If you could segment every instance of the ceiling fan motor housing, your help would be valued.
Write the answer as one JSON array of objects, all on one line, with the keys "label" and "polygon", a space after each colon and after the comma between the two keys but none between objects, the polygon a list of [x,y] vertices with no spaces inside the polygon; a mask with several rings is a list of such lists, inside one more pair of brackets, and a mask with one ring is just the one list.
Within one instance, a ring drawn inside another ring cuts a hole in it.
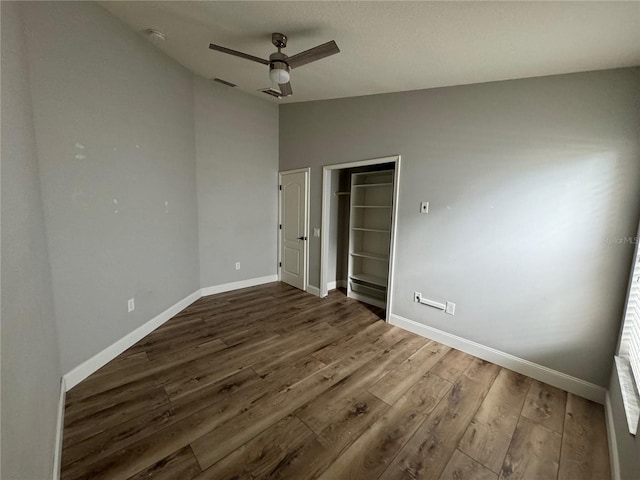
[{"label": "ceiling fan motor housing", "polygon": [[286,54],[279,52],[275,52],[270,55],[269,58],[271,65],[278,64],[282,64],[286,66],[286,68],[290,68],[288,66],[287,60],[288,56]]},{"label": "ceiling fan motor housing", "polygon": [[284,70],[288,72],[290,71],[290,67],[288,66],[286,62],[280,61],[272,61],[270,65],[270,70]]}]

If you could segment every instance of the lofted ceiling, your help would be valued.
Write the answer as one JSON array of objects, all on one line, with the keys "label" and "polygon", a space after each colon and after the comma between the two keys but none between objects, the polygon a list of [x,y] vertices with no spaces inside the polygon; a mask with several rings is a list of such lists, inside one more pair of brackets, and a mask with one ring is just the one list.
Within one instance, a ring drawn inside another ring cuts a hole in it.
[{"label": "lofted ceiling", "polygon": [[282,32],[290,38],[285,52],[289,56],[333,39],[342,52],[292,71],[293,96],[275,101],[285,103],[411,90],[640,65],[640,2],[563,2],[492,2],[486,1],[460,2],[276,1],[194,2],[136,1],[106,2],[102,6],[142,34],[150,27],[166,34],[165,41],[149,39],[167,54],[192,71],[207,78],[217,77],[236,84],[238,89],[266,99],[271,98],[256,90],[272,86],[267,66],[210,50],[209,42],[264,58],[276,50],[271,41],[271,32]]}]

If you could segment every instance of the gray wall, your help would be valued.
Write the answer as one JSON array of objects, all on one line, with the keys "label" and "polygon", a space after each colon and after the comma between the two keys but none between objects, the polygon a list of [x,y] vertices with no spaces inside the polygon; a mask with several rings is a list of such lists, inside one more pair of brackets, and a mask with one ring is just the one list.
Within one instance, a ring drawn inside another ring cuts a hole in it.
[{"label": "gray wall", "polygon": [[[623,69],[343,99],[283,105],[280,111],[280,169],[311,167],[311,228],[320,224],[321,166],[397,154],[402,154],[394,293],[394,313],[597,384],[608,385],[632,253],[631,245],[605,242],[608,237],[634,236],[640,211],[637,193],[640,183],[639,141],[640,85],[638,69]],[[411,301],[415,289],[430,299],[454,301],[458,306],[454,318]],[[310,284],[319,284],[319,241],[312,236],[310,255]],[[417,209],[421,200],[430,201],[430,213],[422,216]]]},{"label": "gray wall", "polygon": [[[320,227],[321,165],[403,154],[396,272],[395,313],[602,385],[608,385],[611,363],[632,253],[631,245],[605,242],[607,238],[633,236],[638,220],[638,141],[640,84],[638,69],[598,72],[282,106],[279,127],[277,106],[195,78],[96,4],[55,2],[25,4],[26,50],[18,5],[2,2],[2,478],[47,478],[50,473],[59,377],[198,288],[276,273],[277,170],[312,166],[312,227]],[[411,301],[414,289],[431,298],[456,301],[457,316],[447,318]],[[311,237],[311,284],[319,284],[319,239]],[[621,412],[615,382],[611,388],[617,423]],[[428,217],[416,212],[420,200],[432,202]],[[625,440],[622,449],[626,459],[638,445]],[[136,312],[126,314],[126,299],[136,297]],[[278,127],[280,132],[280,163],[278,168]]]},{"label": "gray wall", "polygon": [[[196,76],[194,80],[194,99],[199,221],[200,271],[200,283],[203,288],[277,273],[278,143],[278,105]],[[235,262],[241,262],[241,270],[235,271]]]},{"label": "gray wall", "polygon": [[1,357],[2,453],[0,477],[6,480],[43,480],[51,477],[57,411],[61,376],[55,327],[51,275],[47,250],[44,217],[38,174],[38,167],[23,27],[19,3],[1,2],[2,53],[1,128],[1,248],[2,252],[1,295]]},{"label": "gray wall", "polygon": [[[51,262],[62,371],[67,372],[199,288],[198,247],[192,74],[170,59],[97,4],[68,2],[25,3],[25,20],[43,198]],[[136,310],[127,314],[127,299],[135,296]]]},{"label": "gray wall", "polygon": [[[278,105],[212,84],[187,72],[95,3],[54,2],[21,4],[2,2],[2,10],[2,342],[2,478],[45,479],[51,474],[60,377],[198,288],[276,273],[278,138]],[[134,296],[137,310],[128,315],[125,302]],[[240,272],[234,269],[235,260],[243,263]]]}]

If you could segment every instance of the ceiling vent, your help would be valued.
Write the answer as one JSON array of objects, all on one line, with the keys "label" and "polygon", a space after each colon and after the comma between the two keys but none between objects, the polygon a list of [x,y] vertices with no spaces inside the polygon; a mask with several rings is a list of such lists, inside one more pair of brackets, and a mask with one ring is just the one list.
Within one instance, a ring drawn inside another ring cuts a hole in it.
[{"label": "ceiling vent", "polygon": [[213,78],[213,81],[230,87],[237,87],[235,86],[237,85],[232,83],[219,78]]},{"label": "ceiling vent", "polygon": [[151,28],[144,31],[151,39],[155,40],[162,41],[166,40],[166,35],[162,32],[158,30]]},{"label": "ceiling vent", "polygon": [[273,88],[264,88],[266,89],[257,90],[264,93],[268,95],[279,99],[283,96],[281,92]]}]

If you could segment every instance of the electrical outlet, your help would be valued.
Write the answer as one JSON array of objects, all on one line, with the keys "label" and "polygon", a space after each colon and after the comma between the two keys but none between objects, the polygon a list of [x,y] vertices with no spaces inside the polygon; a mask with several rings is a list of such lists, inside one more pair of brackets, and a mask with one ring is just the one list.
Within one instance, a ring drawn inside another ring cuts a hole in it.
[{"label": "electrical outlet", "polygon": [[127,303],[128,312],[130,313],[131,312],[135,310],[135,303],[134,298],[130,298]]},{"label": "electrical outlet", "polygon": [[421,300],[422,294],[419,292],[414,292],[414,302],[420,302]]},{"label": "electrical outlet", "polygon": [[235,268],[236,270],[240,270],[241,266],[240,262],[236,262],[235,264]]},{"label": "electrical outlet", "polygon": [[429,202],[425,201],[424,201],[420,203],[420,212],[425,214],[428,213],[429,207]]},{"label": "electrical outlet", "polygon": [[456,307],[455,303],[450,302],[446,302],[446,306],[445,313],[446,313],[450,315],[454,315],[455,313],[455,307]]}]

